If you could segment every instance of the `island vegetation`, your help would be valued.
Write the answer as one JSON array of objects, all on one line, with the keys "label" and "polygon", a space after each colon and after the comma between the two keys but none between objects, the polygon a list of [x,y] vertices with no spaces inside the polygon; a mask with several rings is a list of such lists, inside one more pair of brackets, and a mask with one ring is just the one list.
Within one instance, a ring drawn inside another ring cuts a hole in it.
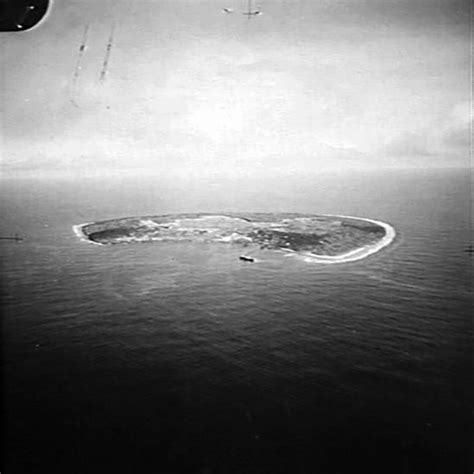
[{"label": "island vegetation", "polygon": [[372,220],[352,217],[323,215],[252,213],[254,214],[238,214],[215,215],[207,214],[181,214],[125,218],[115,219],[80,225],[75,228],[81,236],[92,242],[100,244],[115,244],[139,242],[168,241],[190,241],[231,243],[246,246],[255,245],[262,249],[267,249],[293,252],[325,259],[335,259],[346,256],[356,255],[360,258],[361,250],[368,254],[386,245],[393,239],[394,231],[388,224]]}]

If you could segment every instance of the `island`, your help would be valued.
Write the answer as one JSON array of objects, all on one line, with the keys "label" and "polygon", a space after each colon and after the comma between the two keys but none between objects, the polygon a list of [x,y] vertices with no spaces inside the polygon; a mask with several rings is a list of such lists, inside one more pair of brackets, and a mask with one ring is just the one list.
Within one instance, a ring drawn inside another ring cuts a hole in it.
[{"label": "island", "polygon": [[208,214],[178,214],[155,216],[121,218],[77,225],[72,228],[82,240],[102,245],[147,242],[171,241],[216,242],[289,253],[302,257],[307,261],[323,263],[341,263],[359,260],[380,250],[390,244],[395,237],[395,231],[391,225],[377,220],[349,216],[327,215],[314,215],[291,213],[229,213],[224,215]]}]

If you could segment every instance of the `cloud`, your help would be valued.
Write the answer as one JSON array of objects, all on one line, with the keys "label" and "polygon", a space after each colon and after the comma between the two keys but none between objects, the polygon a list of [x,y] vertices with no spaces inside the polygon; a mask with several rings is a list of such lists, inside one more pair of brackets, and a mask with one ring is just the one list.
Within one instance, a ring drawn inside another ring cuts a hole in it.
[{"label": "cloud", "polygon": [[[327,2],[293,1],[299,6],[288,16],[288,2],[270,2],[258,22],[240,21],[241,17],[226,18],[212,2],[144,2],[131,17],[128,2],[113,2],[117,25],[108,78],[102,83],[98,78],[109,31],[109,7],[101,0],[81,17],[74,3],[57,5],[49,23],[25,36],[6,37],[4,83],[0,92],[4,113],[4,170],[78,170],[89,168],[171,170],[220,171],[279,169],[318,169],[322,167],[365,165],[372,166],[402,159],[427,163],[444,160],[448,156],[463,156],[468,138],[464,104],[452,108],[468,89],[463,68],[467,68],[468,36],[462,36],[461,3],[448,0],[419,0],[396,2],[385,0]],[[78,48],[86,22],[91,22],[88,43],[77,85],[72,80]]]},{"label": "cloud", "polygon": [[429,166],[444,164],[456,166],[465,166],[469,157],[469,152],[471,144],[471,132],[472,120],[470,116],[470,106],[468,101],[461,101],[453,106],[445,116],[432,120],[430,124],[415,131],[405,131],[401,133],[378,150],[379,163],[393,163]]},{"label": "cloud", "polygon": [[442,140],[443,143],[447,148],[462,151],[468,150],[471,145],[471,133],[473,121],[471,114],[471,106],[470,101],[464,101],[455,105],[448,117],[448,119],[443,131]]},{"label": "cloud", "polygon": [[462,127],[456,128],[446,132],[443,138],[444,144],[448,147],[456,149],[467,149],[471,144],[471,124]]},{"label": "cloud", "polygon": [[404,157],[429,156],[433,155],[433,151],[430,148],[428,133],[418,132],[405,132],[389,143],[383,150],[384,154],[389,157]]}]

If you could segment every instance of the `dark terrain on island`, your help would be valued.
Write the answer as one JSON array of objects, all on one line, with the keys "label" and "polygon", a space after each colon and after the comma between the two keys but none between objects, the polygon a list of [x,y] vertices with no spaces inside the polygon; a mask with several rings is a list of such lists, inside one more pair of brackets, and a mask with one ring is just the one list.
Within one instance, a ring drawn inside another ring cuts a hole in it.
[{"label": "dark terrain on island", "polygon": [[93,242],[101,244],[111,244],[158,241],[181,241],[220,242],[238,244],[245,246],[254,245],[264,249],[284,250],[298,252],[306,252],[323,256],[338,256],[366,246],[373,245],[385,236],[386,232],[382,226],[368,220],[346,217],[298,214],[294,213],[281,213],[277,214],[261,213],[228,214],[223,215],[205,214],[178,214],[159,216],[133,217],[108,220],[83,225],[80,230],[86,238]]}]

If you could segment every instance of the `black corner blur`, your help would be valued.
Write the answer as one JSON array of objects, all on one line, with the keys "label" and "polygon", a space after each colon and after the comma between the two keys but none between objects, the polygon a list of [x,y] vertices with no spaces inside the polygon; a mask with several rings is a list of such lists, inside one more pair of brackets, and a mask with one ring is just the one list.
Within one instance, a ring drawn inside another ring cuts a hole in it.
[{"label": "black corner blur", "polygon": [[27,30],[38,24],[43,18],[47,12],[50,5],[50,0],[0,0],[0,32],[19,32]]}]

